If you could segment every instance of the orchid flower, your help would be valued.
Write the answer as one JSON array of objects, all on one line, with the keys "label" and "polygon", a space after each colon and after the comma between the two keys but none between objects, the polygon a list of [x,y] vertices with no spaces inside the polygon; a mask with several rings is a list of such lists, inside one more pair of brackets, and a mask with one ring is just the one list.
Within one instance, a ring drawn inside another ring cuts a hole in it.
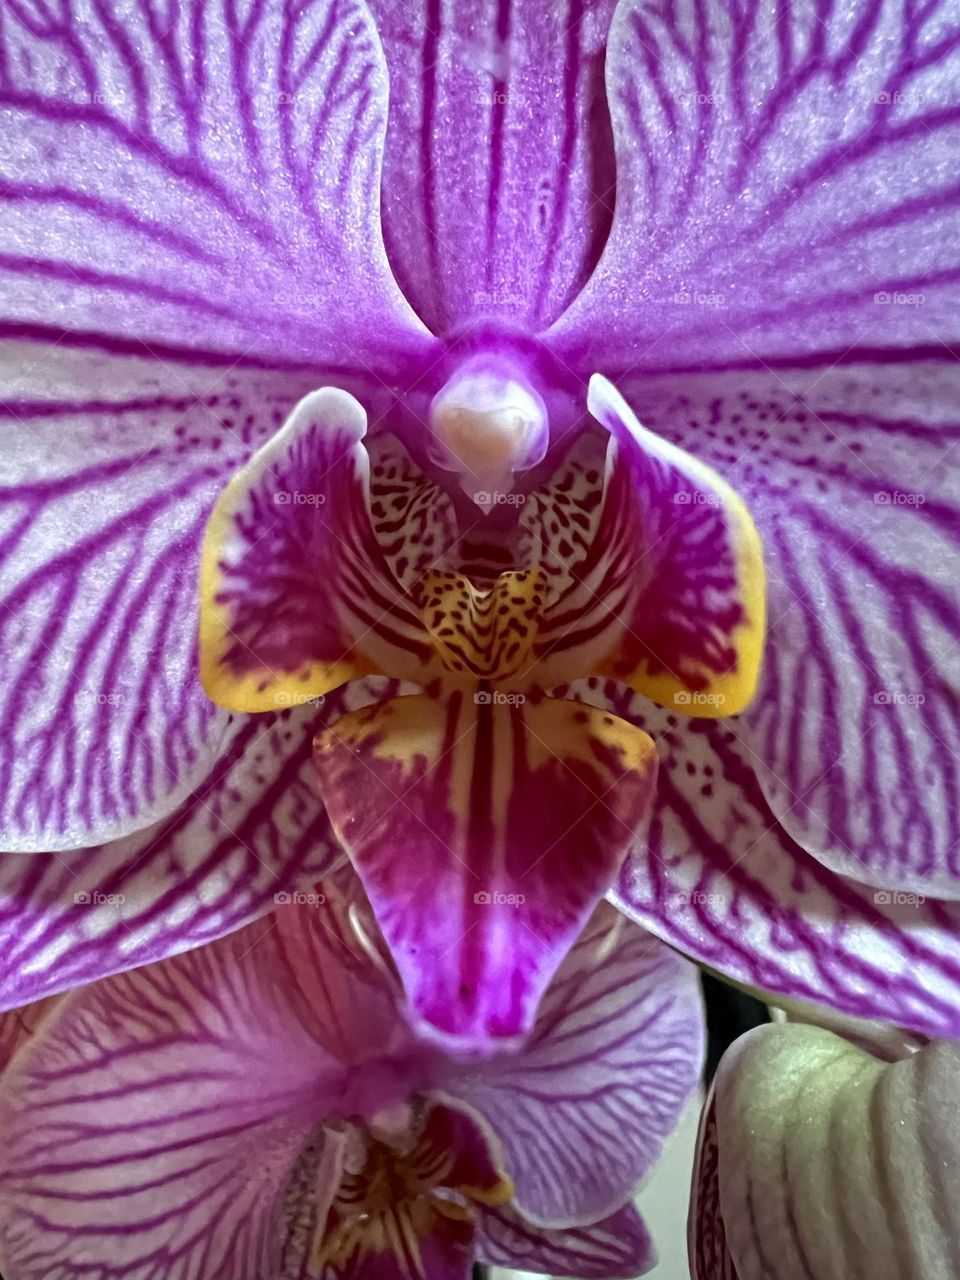
[{"label": "orchid flower", "polygon": [[248,922],[349,854],[363,879],[422,1028],[468,1043],[521,1037],[570,943],[603,893],[674,946],[742,982],[943,1035],[960,1029],[956,750],[958,508],[951,453],[957,443],[955,154],[960,30],[941,4],[598,3],[587,6],[363,3],[150,5],[149,0],[65,0],[57,11],[14,4],[2,27],[4,296],[10,438],[0,625],[4,630],[2,812],[5,848],[42,855],[2,860],[4,1003],[17,1004],[200,944]]},{"label": "orchid flower", "polygon": [[553,979],[529,1042],[515,1055],[466,1064],[413,1037],[399,1004],[400,987],[379,946],[374,922],[350,872],[345,885],[323,883],[305,900],[203,948],[72,991],[3,1017],[0,1038],[5,1064],[0,1075],[0,1269],[18,1280],[51,1280],[95,1273],[102,1280],[300,1280],[313,1275],[329,1280],[449,1280],[469,1276],[473,1256],[533,1270],[582,1276],[633,1276],[653,1265],[652,1243],[630,1197],[699,1081],[702,1018],[695,967],[603,903]]},{"label": "orchid flower", "polygon": [[858,1029],[854,1040],[822,1027],[782,1023],[750,1031],[729,1049],[720,1066],[702,1132],[689,1225],[692,1280],[900,1280],[950,1280],[958,1274],[960,1141],[955,1106],[960,1083],[960,1046],[950,1040],[921,1043],[890,1028]]}]

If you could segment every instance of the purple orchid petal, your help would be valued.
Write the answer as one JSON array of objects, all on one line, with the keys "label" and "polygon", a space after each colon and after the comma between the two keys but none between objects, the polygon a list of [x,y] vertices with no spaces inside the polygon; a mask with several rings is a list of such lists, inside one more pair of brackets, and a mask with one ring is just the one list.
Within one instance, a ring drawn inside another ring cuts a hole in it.
[{"label": "purple orchid petal", "polygon": [[[593,376],[588,399],[590,411],[610,433],[602,511],[590,553],[572,572],[570,583],[546,612],[537,635],[538,677],[547,687],[589,672],[611,673],[655,700],[689,714],[725,716],[740,712],[755,692],[764,635],[764,576],[760,542],[749,513],[735,492],[702,462],[642,426],[616,389],[602,376]],[[569,551],[560,564],[570,563]]]},{"label": "purple orchid petal", "polygon": [[407,991],[415,1015],[426,1032],[482,1044],[519,1035],[530,1027],[541,995],[568,948],[617,873],[624,850],[647,811],[656,772],[647,739],[612,718],[566,703],[459,689],[436,701],[426,696],[396,698],[345,717],[318,735],[316,756],[324,802],[335,830],[360,874]]},{"label": "purple orchid petal", "polygon": [[384,233],[390,258],[402,288],[430,327],[441,334],[480,314],[508,317],[538,331],[566,306],[596,262],[612,217],[616,182],[603,76],[604,43],[614,5],[608,0],[587,7],[576,3],[545,7],[529,2],[467,6],[399,5],[378,0],[373,6],[387,59],[391,91],[383,182]]},{"label": "purple orchid petal", "polygon": [[200,648],[203,683],[213,701],[236,710],[255,712],[317,699],[351,679],[372,671],[418,679],[424,675],[432,651],[418,611],[403,595],[377,539],[370,508],[370,459],[362,442],[368,419],[357,400],[340,389],[324,388],[304,397],[283,427],[232,480],[215,505],[205,536],[200,583]]},{"label": "purple orchid petal", "polygon": [[130,972],[60,997],[16,1055],[0,1082],[0,1107],[5,1139],[0,1165],[0,1268],[26,1280],[69,1280],[81,1266],[108,1280],[145,1280],[154,1275],[188,1275],[200,1280],[248,1280],[252,1270],[274,1275],[279,1259],[284,1192],[300,1151],[316,1124],[315,1101],[319,1093],[332,1101],[342,1089],[344,1071],[272,989],[289,978],[279,931],[256,924],[211,947]]},{"label": "purple orchid petal", "polygon": [[[10,855],[0,858],[0,1007],[11,1007],[212,941],[273,909],[277,896],[308,888],[343,857],[317,795],[310,749],[316,709],[300,707],[277,716],[251,718],[236,731],[226,752],[204,783],[170,817],[136,834],[95,849],[31,857]],[[344,706],[357,707],[366,685],[356,684]]]},{"label": "purple orchid petal", "polygon": [[125,342],[133,340],[325,367],[389,369],[427,338],[389,273],[380,230],[379,183],[387,100],[387,78],[380,41],[366,8],[349,0],[333,0],[298,8],[267,0],[242,17],[228,4],[214,4],[161,21],[150,9],[118,0],[105,6],[86,2],[58,20],[33,21],[19,5],[11,9],[4,26],[5,60],[0,106],[4,136],[17,142],[0,153],[0,267],[8,331],[40,334],[63,329]]},{"label": "purple orchid petal", "polygon": [[743,983],[806,1002],[824,1004],[857,1016],[891,1021],[933,1035],[960,1035],[960,965],[954,940],[960,927],[960,908],[955,903],[923,899],[923,895],[871,889],[831,872],[792,840],[773,814],[753,773],[753,757],[738,738],[738,722],[683,721],[608,683],[586,682],[578,692],[591,703],[630,719],[655,739],[661,764],[649,834],[626,861],[613,901],[635,919],[681,951]]},{"label": "purple orchid petal", "polygon": [[834,350],[923,346],[934,349],[957,338],[960,197],[953,160],[960,138],[960,23],[939,5],[912,9],[869,2],[854,8],[793,3],[761,10],[685,0],[665,8],[630,0],[618,7],[607,49],[607,78],[617,155],[617,204],[613,227],[597,272],[550,338],[568,361],[588,351],[596,365],[652,369]]},{"label": "purple orchid petal", "polygon": [[960,1078],[960,1051],[955,1043],[937,1042],[898,1062],[886,1063],[821,1028],[788,1024],[756,1029],[736,1043],[721,1064],[717,1077],[715,1110],[720,1206],[727,1246],[739,1280],[832,1280],[840,1275],[892,1280],[911,1275],[930,1280],[952,1280],[960,1266],[960,1225],[955,1188],[960,1169],[960,1135],[956,1119],[956,1099]]},{"label": "purple orchid petal", "polygon": [[467,1077],[456,1092],[486,1116],[504,1144],[507,1168],[515,1179],[515,1206],[531,1221],[557,1228],[590,1223],[618,1209],[656,1162],[662,1142],[671,1133],[701,1074],[703,1028],[696,967],[623,918],[607,904],[602,904],[554,977],[541,1005],[534,1030],[521,1055],[495,1059]]},{"label": "purple orchid petal", "polygon": [[511,1206],[483,1211],[478,1250],[484,1260],[495,1265],[552,1275],[572,1275],[584,1280],[638,1276],[650,1270],[655,1262],[655,1253],[642,1218],[635,1208],[628,1204],[600,1221],[581,1227],[547,1230],[529,1225]]},{"label": "purple orchid petal", "polygon": [[844,372],[712,377],[644,392],[645,421],[724,472],[755,514],[767,557],[769,629],[762,684],[736,735],[774,813],[792,837],[826,866],[881,890],[908,890],[934,897],[960,897],[960,731],[955,690],[960,686],[960,610],[955,587],[960,574],[960,504],[954,479],[954,455],[960,436],[960,378],[949,369],[920,365],[854,367]]},{"label": "purple orchid petal", "polygon": [[4,849],[65,849],[111,840],[148,826],[175,810],[206,777],[221,749],[229,718],[212,706],[199,683],[196,647],[196,584],[201,540],[210,506],[227,476],[284,419],[297,379],[211,368],[183,368],[161,380],[156,364],[58,353],[55,372],[34,348],[19,346],[6,351],[21,360],[6,385],[6,472],[0,493],[5,529],[0,545],[0,629],[3,744],[0,750],[0,826]]},{"label": "purple orchid petal", "polygon": [[[25,1280],[72,1280],[81,1265],[107,1280],[149,1280],[162,1274],[202,1280],[245,1280],[251,1273],[292,1278],[317,1271],[342,1278],[415,1274],[438,1280],[465,1273],[475,1249],[478,1218],[495,1246],[551,1260],[582,1258],[584,1275],[621,1275],[628,1260],[646,1266],[650,1249],[641,1221],[629,1208],[567,1233],[536,1227],[528,1215],[498,1209],[514,1194],[495,1126],[511,1114],[509,1098],[491,1115],[443,1089],[463,1086],[465,1063],[416,1040],[398,1008],[396,974],[382,963],[374,924],[356,876],[349,869],[315,886],[313,894],[207,946],[76,989],[0,1019],[0,1051],[6,1059],[0,1079],[0,1268]],[[568,972],[541,1017],[531,1050],[541,1061],[551,1039],[567,1060],[562,1085],[617,1090],[631,1061],[623,1046],[663,1025],[663,984],[677,997],[677,967],[692,968],[603,907]],[[638,939],[658,952],[663,963],[643,966],[645,999],[637,1000]],[[519,1098],[527,1082],[512,1077],[511,1066],[499,1088]],[[612,1075],[590,1078],[598,1061],[611,1065]],[[694,1020],[686,1037],[699,1046],[699,1021]],[[650,1122],[656,1135],[661,1117],[655,1108]]]}]

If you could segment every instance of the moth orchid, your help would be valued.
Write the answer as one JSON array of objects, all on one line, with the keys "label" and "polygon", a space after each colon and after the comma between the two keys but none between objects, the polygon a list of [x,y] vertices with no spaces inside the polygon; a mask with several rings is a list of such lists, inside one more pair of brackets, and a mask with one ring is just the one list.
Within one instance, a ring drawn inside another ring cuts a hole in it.
[{"label": "moth orchid", "polygon": [[955,147],[960,30],[943,4],[752,4],[428,5],[346,3],[167,6],[73,0],[57,12],[14,6],[3,25],[4,277],[11,441],[3,588],[5,756],[0,791],[6,848],[46,855],[2,860],[4,1001],[13,1005],[211,940],[269,910],[275,896],[327,874],[346,847],[363,877],[422,1027],[461,1041],[506,1041],[528,1029],[551,973],[602,893],[689,955],[743,982],[949,1036],[960,1027],[957,729],[957,427]]},{"label": "moth orchid", "polygon": [[0,1104],[5,1141],[0,1162],[0,1268],[21,1280],[70,1280],[87,1273],[113,1280],[176,1276],[191,1280],[347,1280],[452,1280],[470,1275],[473,1256],[533,1270],[590,1277],[637,1275],[654,1263],[651,1241],[630,1197],[699,1080],[702,1017],[695,967],[603,903],[555,976],[528,1044],[517,1054],[470,1065],[414,1038],[398,1004],[400,987],[376,939],[376,926],[350,875],[346,884],[325,884],[221,941],[4,1015]]},{"label": "moth orchid", "polygon": [[858,1029],[854,1040],[823,1027],[780,1024],[753,1030],[732,1045],[721,1064],[702,1133],[689,1223],[693,1280],[832,1280],[836,1275],[898,1280],[905,1276],[949,1280],[957,1274],[958,1208],[957,1185],[960,1145],[955,1118],[960,1062],[956,1041],[921,1042],[883,1027]]}]

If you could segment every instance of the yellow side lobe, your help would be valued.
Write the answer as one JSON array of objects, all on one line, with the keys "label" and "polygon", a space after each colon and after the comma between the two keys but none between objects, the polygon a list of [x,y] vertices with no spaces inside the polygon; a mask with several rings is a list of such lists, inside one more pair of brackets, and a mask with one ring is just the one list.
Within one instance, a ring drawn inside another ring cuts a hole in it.
[{"label": "yellow side lobe", "polygon": [[752,700],[758,684],[766,635],[766,583],[761,539],[746,505],[728,484],[704,467],[711,476],[714,489],[723,500],[730,527],[730,536],[736,563],[737,597],[743,608],[744,617],[733,629],[730,640],[735,653],[734,665],[730,671],[720,674],[705,667],[693,668],[702,678],[702,686],[694,688],[691,681],[670,672],[650,673],[642,666],[621,679],[637,692],[680,714],[706,718],[723,718],[741,713]]},{"label": "yellow side lobe", "polygon": [[[236,519],[248,497],[249,481],[245,468],[233,477],[215,505],[206,527],[201,557],[199,603],[199,644],[201,681],[207,694],[215,704],[235,712],[258,713],[305,705],[352,679],[375,672],[376,668],[346,646],[343,658],[334,662],[306,662],[294,670],[279,670],[261,663],[254,670],[236,671],[225,661],[231,649],[244,643],[232,628],[230,607],[220,599],[225,583],[222,558],[234,534]],[[257,661],[257,655],[251,652],[250,659]]]}]

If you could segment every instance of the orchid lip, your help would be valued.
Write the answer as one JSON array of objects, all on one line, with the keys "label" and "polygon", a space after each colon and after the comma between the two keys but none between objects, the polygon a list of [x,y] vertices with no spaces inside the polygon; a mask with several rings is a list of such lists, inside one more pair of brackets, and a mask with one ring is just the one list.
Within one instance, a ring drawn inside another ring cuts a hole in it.
[{"label": "orchid lip", "polygon": [[486,513],[496,503],[498,495],[513,491],[515,473],[529,469],[544,458],[549,440],[549,420],[544,400],[515,362],[499,355],[479,354],[469,359],[448,381],[432,401],[430,411],[432,459],[441,468],[459,473],[460,488]]}]

